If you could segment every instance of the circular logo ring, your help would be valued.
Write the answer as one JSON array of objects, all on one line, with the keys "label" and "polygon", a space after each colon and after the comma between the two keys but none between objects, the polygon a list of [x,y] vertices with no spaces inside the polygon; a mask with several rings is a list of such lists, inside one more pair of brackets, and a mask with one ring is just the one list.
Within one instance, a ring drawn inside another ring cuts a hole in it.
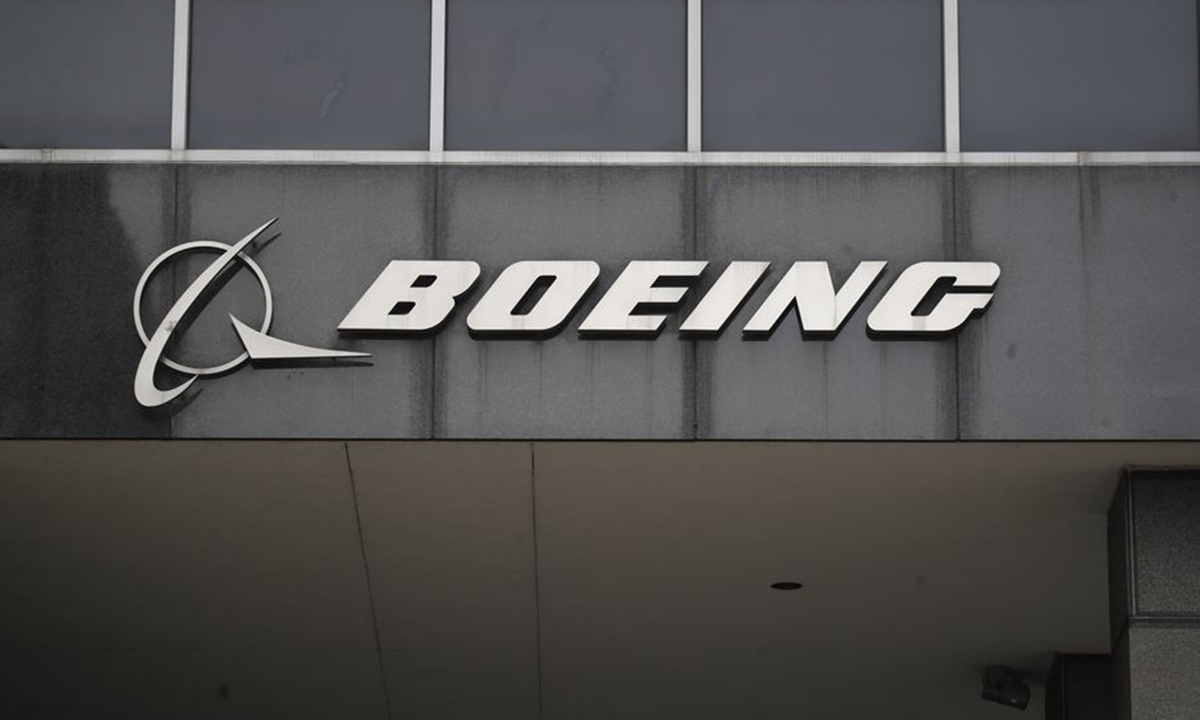
[{"label": "circular logo ring", "polygon": [[[148,281],[168,259],[185,252],[200,250],[228,251],[231,246],[215,241],[192,241],[172,248],[155,259],[144,271],[138,283],[134,297],[134,321],[137,332],[143,344],[148,346],[150,341],[144,328],[140,314],[143,292]],[[241,365],[249,359],[248,352],[243,352],[232,360],[217,366],[196,368],[173,361],[164,355],[161,359],[162,363],[180,372],[195,375],[213,375],[225,373]],[[252,271],[263,290],[265,305],[264,317],[260,332],[266,333],[269,329],[273,313],[273,301],[269,285],[264,272],[251,258],[243,253],[239,253],[235,258]]]}]

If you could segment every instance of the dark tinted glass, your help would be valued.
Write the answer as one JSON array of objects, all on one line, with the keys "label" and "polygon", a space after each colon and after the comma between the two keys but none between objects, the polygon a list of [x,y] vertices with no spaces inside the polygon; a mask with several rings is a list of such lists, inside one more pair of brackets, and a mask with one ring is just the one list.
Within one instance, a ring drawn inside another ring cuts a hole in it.
[{"label": "dark tinted glass", "polygon": [[942,32],[940,0],[705,0],[703,11],[703,149],[715,151],[934,151],[943,149]]},{"label": "dark tinted glass", "polygon": [[964,151],[1186,150],[1199,146],[1196,0],[960,0],[961,118]]},{"label": "dark tinted glass", "polygon": [[189,144],[199,148],[355,149],[427,149],[428,139],[430,0],[193,0]]},{"label": "dark tinted glass", "polygon": [[686,143],[686,0],[452,0],[448,3],[446,149],[497,150],[683,150]]},{"label": "dark tinted glass", "polygon": [[88,148],[168,148],[170,132],[174,2],[157,0],[0,0],[0,147],[21,148],[53,147]]}]

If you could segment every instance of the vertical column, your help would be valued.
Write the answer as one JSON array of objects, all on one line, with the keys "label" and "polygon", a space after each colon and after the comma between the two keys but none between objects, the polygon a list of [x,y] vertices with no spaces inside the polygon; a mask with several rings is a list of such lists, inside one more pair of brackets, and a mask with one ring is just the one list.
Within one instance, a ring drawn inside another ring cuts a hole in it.
[{"label": "vertical column", "polygon": [[1152,720],[1196,717],[1200,707],[1200,471],[1131,469],[1121,482],[1109,512],[1110,609],[1114,663],[1114,692],[1118,720]]},{"label": "vertical column", "polygon": [[944,115],[945,149],[948,153],[960,152],[959,80],[958,21],[958,0],[943,0],[944,93]]},{"label": "vertical column", "polygon": [[447,0],[431,0],[431,39],[429,112],[429,151],[440,154],[444,149],[445,73],[446,63],[446,24]]},{"label": "vertical column", "polygon": [[702,63],[703,59],[702,46],[702,0],[688,0],[687,13],[687,152],[702,152]]},{"label": "vertical column", "polygon": [[172,97],[171,134],[171,150],[181,150],[187,148],[187,130],[189,87],[190,27],[190,0],[175,0]]},{"label": "vertical column", "polygon": [[1076,654],[1057,655],[1047,682],[1045,714],[1045,720],[1115,720],[1115,712],[1112,699],[1112,658],[1108,655]]}]

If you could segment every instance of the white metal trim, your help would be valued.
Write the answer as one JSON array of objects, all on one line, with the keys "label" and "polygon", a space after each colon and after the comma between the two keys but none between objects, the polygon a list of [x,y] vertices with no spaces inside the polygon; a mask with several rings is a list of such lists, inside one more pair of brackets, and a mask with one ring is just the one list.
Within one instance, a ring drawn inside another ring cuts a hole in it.
[{"label": "white metal trim", "polygon": [[446,59],[446,36],[447,30],[446,15],[447,9],[446,4],[447,0],[431,0],[430,72],[429,113],[429,150],[436,153],[444,150],[445,108]]},{"label": "white metal trim", "polygon": [[960,123],[959,33],[958,12],[958,0],[943,0],[943,15],[944,115],[945,149],[948,153],[958,153],[961,148]]},{"label": "white metal trim", "polygon": [[554,152],[446,151],[245,150],[91,149],[0,149],[0,164],[35,163],[218,163],[241,164],[464,165],[574,165],[597,166],[678,165],[750,166],[759,165],[788,166],[1060,166],[1083,165],[1177,165],[1200,166],[1200,152],[1043,152],[981,153],[835,152],[831,153],[713,152]]},{"label": "white metal trim", "polygon": [[1200,164],[1200,152],[1181,151],[1177,152],[1123,152],[1110,151],[1102,152],[1080,153],[1081,158],[1080,163],[1090,165],[1189,165]]},{"label": "white metal trim", "polygon": [[687,9],[687,148],[688,152],[702,152],[702,123],[703,109],[702,96],[703,86],[702,77],[703,59],[702,36],[702,0],[688,0]]},{"label": "white metal trim", "polygon": [[189,95],[190,24],[190,0],[175,0],[172,90],[171,131],[170,148],[180,150],[187,148],[188,103]]}]

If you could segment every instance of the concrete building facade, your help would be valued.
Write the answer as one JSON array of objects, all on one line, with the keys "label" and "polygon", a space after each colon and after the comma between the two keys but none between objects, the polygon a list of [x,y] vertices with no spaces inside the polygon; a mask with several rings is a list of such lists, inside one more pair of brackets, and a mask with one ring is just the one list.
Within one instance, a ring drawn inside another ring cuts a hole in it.
[{"label": "concrete building facade", "polygon": [[[15,717],[649,717],[1004,718],[1006,701],[1047,720],[1200,718],[1200,282],[1200,67],[1195,0],[790,0],[357,0],[288,2],[0,0],[0,216],[0,559],[0,715]],[[514,295],[489,294],[506,267],[531,260],[599,271],[573,294],[542,265]],[[394,262],[412,270],[406,283],[383,283],[377,326],[346,328],[348,315]],[[513,333],[486,333],[470,318],[491,297]],[[933,280],[904,307],[900,279],[924,266]],[[939,312],[972,297],[980,306],[935,333]],[[891,302],[913,332],[886,332],[875,311]],[[786,308],[760,333],[751,319],[780,292]],[[540,333],[519,332],[537,308],[562,321]],[[604,297],[619,325],[588,333]],[[269,220],[278,219],[237,258],[229,248]],[[711,311],[719,329],[688,333],[687,321]],[[964,269],[987,266],[1000,278],[971,284]],[[148,404],[141,393],[186,386],[177,396]],[[761,267],[735,291],[737,262]],[[473,262],[479,279],[444,291]],[[794,262],[817,274],[789,287]]]}]

